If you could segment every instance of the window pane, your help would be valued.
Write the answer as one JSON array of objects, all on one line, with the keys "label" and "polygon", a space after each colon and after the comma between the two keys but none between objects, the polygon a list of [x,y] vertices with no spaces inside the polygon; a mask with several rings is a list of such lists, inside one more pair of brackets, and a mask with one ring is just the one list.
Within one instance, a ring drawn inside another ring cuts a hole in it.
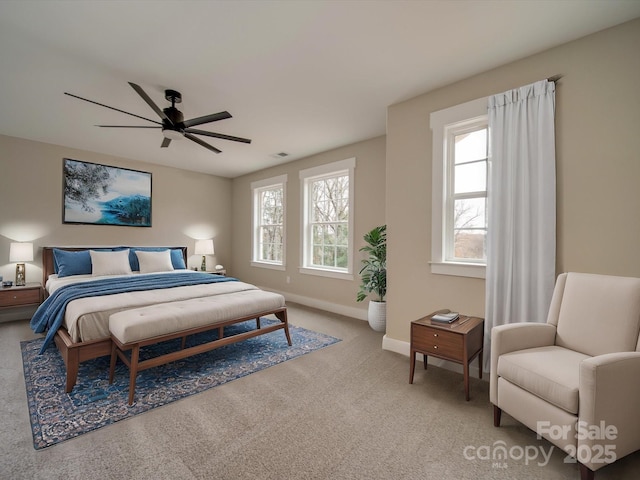
[{"label": "window pane", "polygon": [[322,262],[323,258],[322,251],[322,247],[317,245],[313,247],[313,256],[312,263],[313,265],[317,265],[319,266],[323,264]]},{"label": "window pane", "polygon": [[346,225],[338,225],[337,228],[337,236],[336,243],[341,246],[347,246],[348,244],[348,226]]},{"label": "window pane", "polygon": [[457,194],[462,193],[486,191],[486,161],[480,161],[466,164],[456,165],[455,167],[454,180],[454,193]]},{"label": "window pane", "polygon": [[335,227],[334,225],[325,225],[325,228],[323,229],[324,237],[324,241],[325,245],[335,245],[336,242]]},{"label": "window pane", "polygon": [[284,226],[284,187],[281,185],[258,190],[255,199],[256,203],[254,206],[257,217],[257,226],[256,235],[254,239],[256,243],[255,254],[255,260],[274,263],[283,263],[284,250],[283,238]]},{"label": "window pane", "polygon": [[455,232],[454,245],[454,254],[456,258],[465,259],[473,259],[482,260],[486,258],[486,231],[482,230],[459,230]]},{"label": "window pane", "polygon": [[471,132],[454,136],[455,148],[455,163],[457,164],[487,158],[487,128]]},{"label": "window pane", "polygon": [[336,250],[336,266],[342,268],[347,268],[348,266],[348,251],[347,247],[337,247]]},{"label": "window pane", "polygon": [[325,246],[323,249],[323,254],[322,265],[324,266],[328,266],[330,267],[335,266],[335,251],[334,247],[330,246]]},{"label": "window pane", "polygon": [[486,208],[486,198],[459,199],[455,200],[454,205],[454,229],[475,228],[486,228],[486,218],[485,214]]}]

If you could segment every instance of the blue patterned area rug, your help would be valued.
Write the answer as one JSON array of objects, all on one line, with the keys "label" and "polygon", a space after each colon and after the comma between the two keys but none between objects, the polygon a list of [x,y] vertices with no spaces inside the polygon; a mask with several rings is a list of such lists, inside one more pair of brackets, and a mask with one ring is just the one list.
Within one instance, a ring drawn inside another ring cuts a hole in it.
[{"label": "blue patterned area rug", "polygon": [[[28,404],[35,449],[42,449],[155,408],[333,344],[341,340],[289,324],[293,346],[288,345],[282,329],[161,366],[142,371],[138,374],[134,405],[128,405],[129,370],[118,360],[113,385],[108,384],[109,356],[81,363],[77,382],[71,394],[64,393],[65,375],[64,361],[54,344],[41,355],[37,355],[44,339],[21,342],[22,354]],[[141,350],[141,359],[179,349],[179,339],[151,346]],[[254,320],[225,328],[225,336],[256,328]],[[218,333],[208,332],[188,338],[187,346],[215,339]],[[263,326],[276,320],[261,319]]]}]

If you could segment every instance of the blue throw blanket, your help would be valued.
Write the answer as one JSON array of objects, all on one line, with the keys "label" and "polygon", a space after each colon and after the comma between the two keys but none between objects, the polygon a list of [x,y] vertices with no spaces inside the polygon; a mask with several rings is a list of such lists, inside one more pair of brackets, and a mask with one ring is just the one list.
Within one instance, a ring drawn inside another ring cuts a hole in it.
[{"label": "blue throw blanket", "polygon": [[30,326],[34,332],[41,333],[48,330],[45,340],[41,348],[40,353],[44,351],[54,337],[57,330],[62,325],[67,304],[76,299],[94,296],[101,296],[136,291],[141,291],[201,284],[206,284],[233,281],[238,281],[235,278],[196,272],[186,273],[166,273],[160,274],[138,275],[128,277],[108,278],[68,285],[59,288],[41,304],[30,321]]}]

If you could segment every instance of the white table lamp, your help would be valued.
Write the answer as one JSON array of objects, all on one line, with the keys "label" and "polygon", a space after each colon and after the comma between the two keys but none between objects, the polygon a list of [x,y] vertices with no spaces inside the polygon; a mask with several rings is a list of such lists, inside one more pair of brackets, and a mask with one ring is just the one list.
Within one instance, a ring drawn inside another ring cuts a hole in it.
[{"label": "white table lamp", "polygon": [[207,240],[196,240],[195,245],[195,254],[202,255],[201,271],[206,271],[206,255],[214,255],[214,244],[212,238]]},{"label": "white table lamp", "polygon": [[33,261],[33,243],[10,243],[10,255],[9,262],[18,262],[16,266],[16,275],[15,286],[24,286],[26,283],[26,270],[24,262]]}]

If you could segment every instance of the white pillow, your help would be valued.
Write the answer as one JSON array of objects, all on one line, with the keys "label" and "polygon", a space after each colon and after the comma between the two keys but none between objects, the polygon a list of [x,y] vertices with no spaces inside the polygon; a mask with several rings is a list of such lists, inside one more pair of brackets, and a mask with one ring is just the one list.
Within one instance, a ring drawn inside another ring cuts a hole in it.
[{"label": "white pillow", "polygon": [[92,276],[112,275],[133,274],[129,262],[129,249],[124,250],[107,252],[90,250],[91,261],[92,265]]},{"label": "white pillow", "polygon": [[140,268],[139,267],[140,273],[148,273],[170,271],[174,270],[171,259],[171,254],[170,250],[158,251],[142,251],[136,250],[135,253],[137,255]]}]

